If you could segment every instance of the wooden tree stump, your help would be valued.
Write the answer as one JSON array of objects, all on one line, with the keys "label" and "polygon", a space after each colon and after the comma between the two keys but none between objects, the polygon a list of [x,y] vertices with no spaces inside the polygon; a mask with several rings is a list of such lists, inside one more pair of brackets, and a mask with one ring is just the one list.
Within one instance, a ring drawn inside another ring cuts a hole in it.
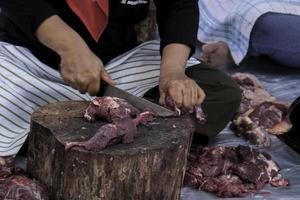
[{"label": "wooden tree stump", "polygon": [[147,125],[138,127],[138,135],[132,144],[119,144],[111,146],[99,152],[89,152],[79,147],[74,148],[66,151],[64,148],[64,143],[70,141],[86,140],[95,134],[97,129],[102,126],[104,122],[89,123],[82,117],[84,109],[88,106],[88,102],[61,102],[48,105],[37,110],[32,117],[31,132],[29,137],[28,170],[29,174],[41,181],[47,185],[50,193],[50,198],[54,200],[85,200],[108,199],[145,200],[149,199],[160,200],[172,200],[179,199],[183,176],[185,169],[186,159],[190,144],[193,130],[193,122],[189,117],[173,118],[158,118]]}]

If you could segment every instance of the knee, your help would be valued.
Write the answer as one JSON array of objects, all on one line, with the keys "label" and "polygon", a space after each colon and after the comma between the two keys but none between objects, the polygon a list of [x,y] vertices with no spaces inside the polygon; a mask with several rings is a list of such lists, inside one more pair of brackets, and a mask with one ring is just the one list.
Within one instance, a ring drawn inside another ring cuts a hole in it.
[{"label": "knee", "polygon": [[239,87],[235,81],[227,74],[215,68],[213,68],[209,66],[205,66],[200,64],[201,65],[196,65],[187,69],[186,74],[191,78],[196,81],[199,86],[208,94],[207,96],[212,98],[214,102],[225,102],[230,103],[238,107],[241,101],[241,91]]},{"label": "knee", "polygon": [[222,97],[225,102],[231,103],[235,106],[234,107],[238,108],[241,102],[241,97],[242,97],[240,88],[239,87],[234,81],[235,80],[231,80],[230,83],[231,84],[226,85],[224,89],[224,96],[222,96]]},{"label": "knee", "polygon": [[[228,77],[229,80],[224,84],[218,88],[215,92],[215,97],[214,101],[219,102],[220,106],[220,110],[221,108],[224,112],[224,116],[226,114],[227,116],[225,117],[229,119],[227,120],[230,120],[238,110],[240,106],[242,96],[241,91],[239,87],[235,82],[235,81]],[[222,110],[218,111],[221,112],[221,111]]]}]

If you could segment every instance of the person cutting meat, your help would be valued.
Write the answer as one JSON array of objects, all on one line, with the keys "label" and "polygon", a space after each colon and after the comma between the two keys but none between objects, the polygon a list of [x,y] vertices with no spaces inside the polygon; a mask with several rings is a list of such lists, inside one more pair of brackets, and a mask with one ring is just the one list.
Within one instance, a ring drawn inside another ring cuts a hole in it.
[{"label": "person cutting meat", "polygon": [[137,47],[135,25],[146,17],[149,5],[149,0],[89,0],[85,1],[77,0],[1,0],[0,53],[0,156],[13,155],[17,153],[27,137],[31,114],[39,107],[52,102],[71,100],[91,100],[98,92],[101,87],[100,83],[101,79],[133,94],[143,96],[150,88],[152,93],[157,92],[156,98],[163,105],[166,95],[170,95],[179,107],[190,107],[201,104],[208,117],[207,123],[198,127],[197,132],[212,137],[225,127],[238,107],[240,100],[240,93],[238,88],[226,74],[218,70],[201,65],[192,66],[186,69],[189,57],[194,52],[198,23],[198,8],[196,0],[174,0],[154,1],[157,9],[157,20],[161,42],[151,41]]}]

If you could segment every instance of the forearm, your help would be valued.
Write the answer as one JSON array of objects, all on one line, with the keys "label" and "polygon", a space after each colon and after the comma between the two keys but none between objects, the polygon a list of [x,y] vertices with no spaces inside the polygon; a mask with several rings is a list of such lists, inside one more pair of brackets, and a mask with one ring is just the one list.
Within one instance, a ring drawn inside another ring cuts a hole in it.
[{"label": "forearm", "polygon": [[74,50],[77,48],[88,48],[86,44],[82,38],[69,26],[59,17],[59,16],[55,15],[48,18],[44,21],[41,24],[38,28],[36,32],[36,36],[40,42],[57,53],[61,56],[66,52]]},{"label": "forearm", "polygon": [[162,55],[161,68],[161,76],[164,76],[170,74],[176,74],[180,73],[184,74],[188,58],[191,51],[191,48],[186,45],[177,43],[173,43],[168,45],[163,49]]}]

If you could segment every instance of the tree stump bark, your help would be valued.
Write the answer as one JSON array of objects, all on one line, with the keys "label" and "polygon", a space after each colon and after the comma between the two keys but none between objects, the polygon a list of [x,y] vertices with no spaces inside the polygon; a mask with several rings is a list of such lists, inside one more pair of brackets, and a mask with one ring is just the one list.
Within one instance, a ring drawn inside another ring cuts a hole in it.
[{"label": "tree stump bark", "polygon": [[28,169],[29,174],[47,185],[50,193],[50,199],[61,200],[69,200],[124,199],[145,200],[149,199],[158,200],[174,200],[179,199],[185,168],[186,160],[194,128],[192,119],[187,116],[179,118],[158,118],[147,125],[138,127],[138,135],[132,144],[119,144],[111,146],[99,152],[90,152],[78,147],[65,151],[64,144],[69,141],[88,140],[104,122],[100,122],[90,123],[85,120],[82,113],[87,106],[89,102],[60,102],[58,103],[50,104],[37,110],[32,116],[31,131],[29,136]]}]

